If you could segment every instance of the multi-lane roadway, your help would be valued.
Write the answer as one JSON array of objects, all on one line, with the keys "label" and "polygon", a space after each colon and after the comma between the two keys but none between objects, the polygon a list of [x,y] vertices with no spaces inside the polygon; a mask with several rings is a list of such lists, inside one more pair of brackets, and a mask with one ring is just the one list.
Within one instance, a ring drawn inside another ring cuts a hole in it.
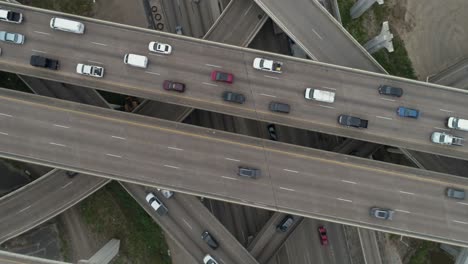
[{"label": "multi-lane roadway", "polygon": [[[468,222],[468,215],[465,211],[466,204],[444,198],[444,191],[447,186],[468,188],[466,179],[315,150],[159,120],[10,91],[2,90],[0,101],[0,116],[2,124],[0,140],[1,156],[54,166],[151,186],[161,186],[171,189],[218,199],[318,218],[439,241],[463,245],[468,244],[465,233]],[[369,216],[369,208],[376,205],[396,209],[395,220],[390,222],[378,221]],[[256,180],[239,178],[236,174],[240,165],[261,169],[263,176]]]},{"label": "multi-lane roadway", "polygon": [[[449,116],[468,116],[464,107],[466,95],[464,91],[388,76],[363,72],[309,61],[172,35],[159,33],[101,22],[86,21],[87,28],[84,36],[52,31],[47,24],[51,16],[49,11],[38,11],[22,8],[28,20],[22,25],[5,25],[6,30],[26,34],[26,43],[21,46],[4,46],[0,69],[128,94],[255,119],[391,145],[464,159],[468,158],[468,147],[447,147],[431,143],[429,137],[433,131],[447,131],[444,124]],[[253,59],[259,56],[273,57],[284,62],[284,71],[281,75],[255,71],[251,66]],[[336,92],[336,102],[332,104],[308,102],[302,97],[305,87],[316,87]],[[61,60],[61,68],[58,72],[31,67],[28,62],[31,54],[40,54]],[[86,78],[75,73],[76,64],[82,62],[103,65],[107,72],[103,79]],[[351,114],[369,120],[369,129],[361,130],[343,127],[336,123],[339,114]],[[123,64],[123,54],[132,52],[148,56],[150,60],[148,69],[137,69]],[[173,55],[165,56],[150,54],[147,50],[147,43],[155,39],[172,44],[174,49]],[[235,81],[233,86],[212,82],[209,77],[211,70],[222,70],[234,73]],[[378,94],[377,89],[380,84],[388,84],[404,88],[405,94],[401,99],[389,98]],[[162,91],[161,83],[165,78],[186,83],[187,91],[181,95]],[[222,101],[221,93],[226,90],[236,91],[245,94],[247,101],[242,105],[234,105]],[[397,117],[395,111],[400,105],[419,109],[422,113],[418,121]],[[291,104],[291,113],[287,115],[269,112],[268,105],[272,100]],[[463,137],[464,133],[449,131]]]}]

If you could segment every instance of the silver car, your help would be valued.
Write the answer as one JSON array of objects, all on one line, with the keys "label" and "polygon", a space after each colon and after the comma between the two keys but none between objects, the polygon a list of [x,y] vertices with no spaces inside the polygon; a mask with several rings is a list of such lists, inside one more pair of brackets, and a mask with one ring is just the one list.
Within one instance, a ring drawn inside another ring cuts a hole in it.
[{"label": "silver car", "polygon": [[389,209],[380,208],[376,207],[372,207],[371,209],[370,207],[370,215],[376,218],[384,220],[392,220],[394,212],[393,210]]},{"label": "silver car", "polygon": [[18,44],[23,44],[25,39],[24,35],[17,33],[11,33],[4,31],[0,31],[0,41],[9,42],[9,43]]}]

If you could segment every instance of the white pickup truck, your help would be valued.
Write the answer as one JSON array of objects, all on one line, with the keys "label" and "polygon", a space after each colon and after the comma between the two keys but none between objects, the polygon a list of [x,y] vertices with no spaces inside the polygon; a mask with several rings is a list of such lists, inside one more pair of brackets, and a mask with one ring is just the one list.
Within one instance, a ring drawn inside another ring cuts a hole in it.
[{"label": "white pickup truck", "polygon": [[95,77],[99,77],[99,78],[103,77],[104,72],[104,68],[103,67],[90,65],[83,64],[79,63],[81,64],[77,64],[76,71],[79,74],[91,76]]},{"label": "white pickup truck", "polygon": [[306,88],[305,92],[305,96],[304,96],[306,99],[320,101],[320,102],[333,103],[335,98],[335,93],[333,92],[321,90],[310,88]]},{"label": "white pickup truck", "polygon": [[277,73],[281,73],[282,71],[282,62],[275,61],[261,58],[255,58],[253,62],[253,67],[256,69],[271,72]]},{"label": "white pickup truck", "polygon": [[435,143],[439,144],[446,145],[463,146],[463,138],[454,136],[449,134],[438,132],[433,132],[431,138],[432,142]]}]

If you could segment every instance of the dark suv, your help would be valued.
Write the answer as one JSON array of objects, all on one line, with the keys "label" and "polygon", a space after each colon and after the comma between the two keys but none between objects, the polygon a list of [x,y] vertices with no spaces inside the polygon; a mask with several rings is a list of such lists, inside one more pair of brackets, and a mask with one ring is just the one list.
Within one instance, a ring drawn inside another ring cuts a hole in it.
[{"label": "dark suv", "polygon": [[386,85],[381,85],[378,89],[378,90],[380,94],[392,96],[397,97],[401,97],[403,94],[403,89],[401,88],[394,87]]},{"label": "dark suv", "polygon": [[71,178],[72,178],[78,174],[78,172],[68,171],[66,171],[66,175]]},{"label": "dark suv", "polygon": [[244,167],[240,167],[239,165],[238,170],[238,175],[244,177],[252,178],[256,178],[260,176],[261,176],[261,172],[259,169]]},{"label": "dark suv", "polygon": [[290,111],[290,105],[288,104],[277,102],[271,102],[269,105],[269,109],[274,112],[287,113],[291,112]]},{"label": "dark suv", "polygon": [[214,239],[208,231],[204,231],[201,236],[201,237],[208,245],[210,247],[213,249],[217,249],[219,246],[218,242]]},{"label": "dark suv", "polygon": [[357,117],[345,115],[340,115],[338,118],[338,123],[342,125],[347,126],[359,128],[367,128],[368,126],[368,120],[362,119]]},{"label": "dark suv", "polygon": [[294,220],[292,216],[291,215],[287,215],[279,224],[277,227],[277,230],[281,232],[285,232],[291,227],[294,222]]},{"label": "dark suv", "polygon": [[222,97],[224,101],[231,102],[235,103],[242,104],[245,102],[245,98],[244,95],[237,93],[235,93],[227,91],[225,92],[223,92]]}]

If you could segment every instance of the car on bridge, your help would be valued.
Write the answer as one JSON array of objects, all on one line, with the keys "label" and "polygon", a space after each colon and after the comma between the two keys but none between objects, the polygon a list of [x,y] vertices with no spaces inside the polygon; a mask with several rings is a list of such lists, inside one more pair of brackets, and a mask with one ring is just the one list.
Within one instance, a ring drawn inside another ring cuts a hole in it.
[{"label": "car on bridge", "polygon": [[233,83],[233,78],[234,78],[233,74],[214,70],[211,74],[211,80],[216,81],[229,83],[229,84]]},{"label": "car on bridge", "polygon": [[465,191],[460,189],[450,188],[450,187],[446,189],[446,196],[450,198],[462,200],[466,199],[465,198]]},{"label": "car on bridge", "polygon": [[392,220],[393,218],[394,211],[390,209],[380,208],[376,207],[372,207],[371,209],[370,207],[370,215],[378,219],[385,220]]},{"label": "car on bridge", "polygon": [[325,227],[323,226],[319,226],[318,229],[319,236],[321,244],[324,245],[328,245],[328,240],[327,231]]},{"label": "car on bridge", "polygon": [[346,115],[340,115],[338,118],[338,123],[344,126],[360,128],[367,128],[368,126],[368,120],[362,119],[357,117]]},{"label": "car on bridge", "polygon": [[57,60],[44,57],[37,55],[32,55],[30,59],[30,63],[32,66],[46,68],[53,70],[57,70],[59,67],[59,61]]},{"label": "car on bridge", "polygon": [[104,68],[99,66],[89,65],[88,65],[80,63],[76,65],[76,72],[79,74],[94,77],[102,78],[104,74]]},{"label": "car on bridge", "polygon": [[218,264],[218,263],[211,255],[207,254],[203,259],[204,264]]},{"label": "car on bridge", "polygon": [[23,17],[22,13],[17,12],[3,9],[0,9],[0,21],[2,21],[12,23],[16,23],[18,24],[22,22],[23,21]]},{"label": "car on bridge", "polygon": [[18,44],[20,45],[24,43],[25,39],[24,35],[17,33],[12,33],[4,31],[0,31],[0,41],[3,41],[9,43]]},{"label": "car on bridge", "polygon": [[148,45],[149,52],[150,51],[157,53],[169,55],[172,51],[172,47],[171,45],[153,41],[151,41]]},{"label": "car on bridge", "polygon": [[179,92],[181,93],[185,91],[185,84],[168,80],[165,80],[163,83],[163,89],[169,91],[174,91]]},{"label": "car on bridge", "polygon": [[245,102],[245,99],[244,95],[241,94],[228,91],[224,92],[223,91],[222,97],[224,101],[231,102],[235,103],[242,104]]},{"label": "car on bridge", "polygon": [[403,94],[403,90],[402,88],[394,87],[387,85],[381,85],[378,89],[378,90],[380,94],[392,96],[397,97],[401,97]]},{"label": "car on bridge", "polygon": [[277,230],[281,232],[287,232],[289,228],[293,225],[294,221],[294,220],[293,216],[289,215],[288,215],[283,218],[283,219],[277,226]]},{"label": "car on bridge", "polygon": [[201,236],[202,240],[204,240],[208,245],[210,247],[213,249],[217,249],[219,246],[218,242],[214,239],[214,238],[208,231],[204,231]]},{"label": "car on bridge", "polygon": [[286,114],[290,112],[290,105],[285,103],[277,102],[270,102],[269,107],[270,111],[282,113],[286,113]]},{"label": "car on bridge", "polygon": [[168,210],[165,206],[154,194],[150,192],[150,193],[147,194],[146,199],[147,201],[150,205],[160,216],[165,216],[163,215],[167,214]]},{"label": "car on bridge", "polygon": [[415,118],[416,120],[419,116],[419,110],[409,108],[400,106],[400,107],[397,108],[397,112],[398,116],[403,117]]}]

